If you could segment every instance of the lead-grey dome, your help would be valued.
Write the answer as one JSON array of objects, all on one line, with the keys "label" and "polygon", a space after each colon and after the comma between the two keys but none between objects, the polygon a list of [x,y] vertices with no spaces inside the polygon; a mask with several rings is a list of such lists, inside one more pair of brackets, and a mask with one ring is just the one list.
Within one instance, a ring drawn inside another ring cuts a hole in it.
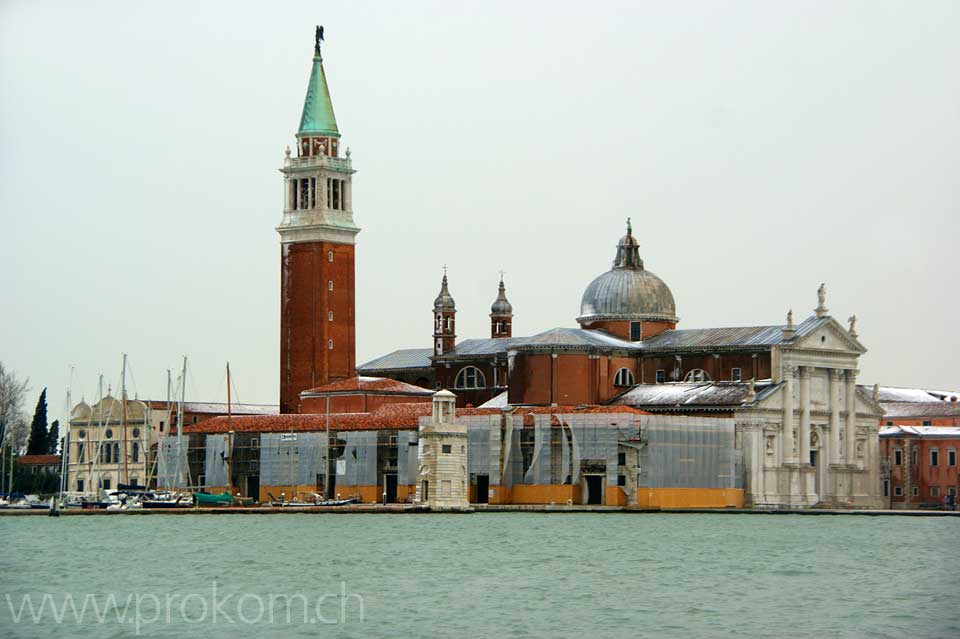
[{"label": "lead-grey dome", "polygon": [[441,290],[434,302],[434,312],[445,311],[455,311],[455,302],[448,290],[448,282],[446,274],[443,275]]},{"label": "lead-grey dome", "polygon": [[658,321],[677,322],[674,298],[668,286],[655,274],[645,269],[638,250],[638,242],[632,235],[632,229],[628,220],[627,234],[618,243],[617,255],[612,269],[594,279],[587,287],[582,298],[579,322],[583,323],[604,320]]},{"label": "lead-grey dome", "polygon": [[502,277],[501,277],[498,296],[491,306],[491,316],[512,316],[512,306],[506,297],[505,290],[505,286]]}]

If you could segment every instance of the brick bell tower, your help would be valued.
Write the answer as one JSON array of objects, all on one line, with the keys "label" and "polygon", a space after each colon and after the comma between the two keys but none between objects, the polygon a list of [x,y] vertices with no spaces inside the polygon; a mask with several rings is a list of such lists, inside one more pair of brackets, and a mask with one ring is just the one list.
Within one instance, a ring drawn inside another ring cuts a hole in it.
[{"label": "brick bell tower", "polygon": [[276,228],[281,237],[280,413],[299,413],[299,392],[355,375],[355,238],[360,229],[354,224],[352,206],[352,167],[349,148],[341,158],[340,136],[325,76],[320,47],[323,36],[323,27],[317,27],[313,61],[297,137],[296,157],[288,147],[282,170],[285,196],[282,222]]},{"label": "brick bell tower", "polygon": [[455,328],[455,319],[456,313],[455,302],[448,289],[448,281],[445,266],[441,286],[441,290],[434,302],[433,313],[434,318],[433,331],[434,355],[439,355],[454,350],[456,341]]}]

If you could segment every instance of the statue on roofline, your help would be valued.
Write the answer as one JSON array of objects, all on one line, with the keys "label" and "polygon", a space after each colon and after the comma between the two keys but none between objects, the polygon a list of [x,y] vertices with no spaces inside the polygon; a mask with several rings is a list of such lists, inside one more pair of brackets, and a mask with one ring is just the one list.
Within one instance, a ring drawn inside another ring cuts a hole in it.
[{"label": "statue on roofline", "polygon": [[324,39],[324,27],[320,25],[317,25],[315,31],[315,51],[316,55],[320,55],[320,44]]}]

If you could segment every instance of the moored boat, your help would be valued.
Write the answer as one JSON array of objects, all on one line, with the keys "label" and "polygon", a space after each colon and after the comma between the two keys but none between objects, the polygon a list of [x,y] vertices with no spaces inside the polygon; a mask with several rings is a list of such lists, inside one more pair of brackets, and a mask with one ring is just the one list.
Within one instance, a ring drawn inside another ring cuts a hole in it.
[{"label": "moored boat", "polygon": [[234,501],[233,496],[226,492],[218,494],[213,494],[201,492],[195,492],[193,495],[198,507],[215,506],[226,506],[233,505]]}]

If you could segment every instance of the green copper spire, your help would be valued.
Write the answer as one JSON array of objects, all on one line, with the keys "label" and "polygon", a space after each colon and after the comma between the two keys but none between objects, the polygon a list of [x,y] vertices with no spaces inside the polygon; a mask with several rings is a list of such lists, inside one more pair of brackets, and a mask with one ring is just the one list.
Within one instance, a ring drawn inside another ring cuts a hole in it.
[{"label": "green copper spire", "polygon": [[340,137],[326,80],[318,43],[315,53],[298,134],[321,135]]}]

